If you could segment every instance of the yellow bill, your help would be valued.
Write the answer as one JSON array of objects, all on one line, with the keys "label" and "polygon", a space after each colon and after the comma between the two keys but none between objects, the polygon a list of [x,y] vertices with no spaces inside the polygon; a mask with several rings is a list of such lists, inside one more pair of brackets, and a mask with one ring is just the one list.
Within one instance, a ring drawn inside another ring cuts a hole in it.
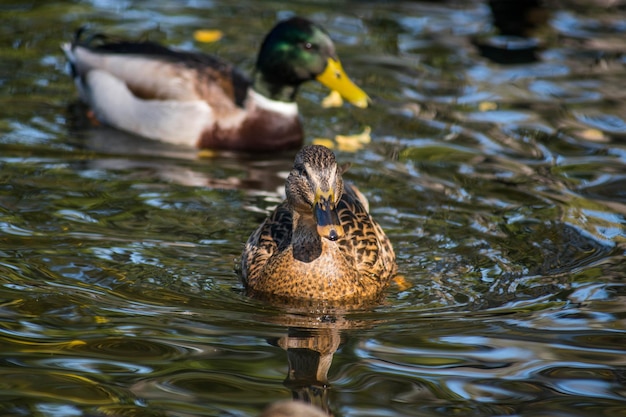
[{"label": "yellow bill", "polygon": [[354,105],[361,108],[366,108],[369,102],[369,98],[365,92],[353,83],[344,71],[340,62],[332,58],[328,58],[326,70],[316,78],[317,80],[328,88],[336,91],[345,99]]}]

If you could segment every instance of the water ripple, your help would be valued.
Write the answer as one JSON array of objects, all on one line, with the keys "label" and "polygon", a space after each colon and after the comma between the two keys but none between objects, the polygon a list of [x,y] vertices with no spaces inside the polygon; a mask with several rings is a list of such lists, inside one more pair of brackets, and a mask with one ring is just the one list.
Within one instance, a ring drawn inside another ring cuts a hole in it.
[{"label": "water ripple", "polygon": [[141,374],[148,374],[154,370],[149,367],[136,364],[117,361],[97,359],[73,358],[52,358],[33,361],[28,363],[29,366],[35,366],[45,368],[62,369],[74,371],[80,373],[85,373],[118,375]]},{"label": "water ripple", "polygon": [[96,380],[82,376],[59,372],[29,369],[5,369],[0,371],[2,382],[3,391],[5,395],[13,394],[25,398],[29,397],[85,405],[107,405],[129,397],[125,390],[108,386]]},{"label": "water ripple", "polygon": [[620,116],[609,114],[592,114],[576,112],[574,114],[579,121],[590,127],[602,130],[608,132],[622,135],[626,134],[626,121]]},{"label": "water ripple", "polygon": [[[87,415],[153,416],[256,415],[270,402],[301,395],[283,381],[298,372],[277,340],[294,333],[320,337],[332,329],[342,342],[333,357],[322,399],[335,416],[625,416],[626,392],[625,234],[626,196],[624,9],[614,2],[560,2],[558,11],[539,2],[484,1],[436,2],[420,1],[350,2],[350,14],[328,2],[117,2],[93,0],[68,8],[67,2],[24,3],[2,8],[7,17],[0,31],[1,104],[4,118],[0,123],[0,359],[1,415],[56,417]],[[371,142],[355,152],[336,149],[339,162],[352,163],[344,178],[358,185],[396,248],[401,277],[392,283],[381,306],[327,319],[248,298],[233,267],[248,236],[282,198],[285,177],[293,164],[293,153],[215,153],[208,156],[91,124],[81,106],[58,43],[71,38],[71,30],[98,16],[98,30],[149,39],[196,51],[213,51],[245,69],[253,68],[258,43],[277,16],[305,15],[324,23],[349,74],[374,99],[371,108],[320,108],[324,90],[314,82],[304,86],[298,99],[307,141],[371,129]],[[210,45],[195,41],[192,31],[202,27],[224,29],[224,39]],[[512,27],[501,27],[501,11],[508,12]],[[513,7],[535,4],[527,13],[512,12]]]}]

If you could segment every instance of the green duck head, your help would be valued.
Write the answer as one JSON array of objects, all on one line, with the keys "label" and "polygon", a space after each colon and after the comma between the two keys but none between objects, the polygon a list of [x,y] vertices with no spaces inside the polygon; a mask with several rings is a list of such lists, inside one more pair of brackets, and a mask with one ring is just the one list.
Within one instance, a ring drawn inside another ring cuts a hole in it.
[{"label": "green duck head", "polygon": [[336,54],[334,44],[324,29],[308,20],[300,17],[294,17],[278,23],[270,32],[263,41],[257,60],[255,69],[254,90],[272,99],[290,102],[295,100],[298,88],[303,83],[310,80],[317,80],[332,90],[336,90],[346,100],[359,107],[367,107],[369,99],[366,93],[353,83],[345,73]]}]

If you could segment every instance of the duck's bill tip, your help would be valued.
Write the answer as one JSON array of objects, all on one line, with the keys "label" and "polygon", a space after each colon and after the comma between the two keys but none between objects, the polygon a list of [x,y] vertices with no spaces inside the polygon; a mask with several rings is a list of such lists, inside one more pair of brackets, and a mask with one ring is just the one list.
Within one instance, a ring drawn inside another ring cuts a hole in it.
[{"label": "duck's bill tip", "polygon": [[316,77],[317,80],[328,88],[336,91],[346,100],[355,106],[361,108],[367,108],[370,102],[370,98],[363,90],[353,83],[344,71],[340,62],[332,58],[328,58],[327,65],[325,71]]},{"label": "duck's bill tip", "polygon": [[331,225],[319,226],[318,224],[317,228],[318,234],[323,238],[327,239],[331,241],[335,241],[342,237],[344,233],[343,232],[343,228],[340,226]]}]

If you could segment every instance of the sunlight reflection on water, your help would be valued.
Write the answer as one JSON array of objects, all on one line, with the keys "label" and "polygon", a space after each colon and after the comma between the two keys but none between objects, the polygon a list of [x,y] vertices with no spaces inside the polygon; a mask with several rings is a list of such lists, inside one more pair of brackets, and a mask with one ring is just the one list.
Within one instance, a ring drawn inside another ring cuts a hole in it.
[{"label": "sunlight reflection on water", "polygon": [[[205,2],[149,4],[102,1],[62,1],[7,7],[0,67],[7,74],[0,95],[6,115],[0,126],[0,392],[1,415],[82,416],[127,415],[155,416],[256,415],[268,403],[297,396],[342,416],[547,415],[574,416],[623,415],[626,396],[625,232],[624,59],[624,10],[566,1],[560,10],[534,10],[536,21],[521,23],[533,33],[507,33],[492,22],[493,2],[396,2],[388,4],[350,3],[350,14],[333,2]],[[80,107],[70,106],[77,95],[58,47],[83,23],[119,35],[142,36],[182,48],[219,54],[249,71],[263,35],[276,19],[293,13],[309,16],[323,24],[334,40],[347,72],[375,99],[372,108],[319,108],[326,91],[312,83],[302,87],[298,100],[308,142],[371,129],[372,142],[357,152],[337,151],[339,161],[353,163],[345,175],[369,198],[372,212],[392,239],[404,279],[392,284],[381,305],[339,313],[322,305],[311,315],[246,297],[234,269],[247,237],[283,197],[283,183],[294,155],[218,154],[199,157],[194,150],[170,147],[87,122]],[[225,37],[214,45],[193,41],[192,32],[198,28],[221,29]]]}]

